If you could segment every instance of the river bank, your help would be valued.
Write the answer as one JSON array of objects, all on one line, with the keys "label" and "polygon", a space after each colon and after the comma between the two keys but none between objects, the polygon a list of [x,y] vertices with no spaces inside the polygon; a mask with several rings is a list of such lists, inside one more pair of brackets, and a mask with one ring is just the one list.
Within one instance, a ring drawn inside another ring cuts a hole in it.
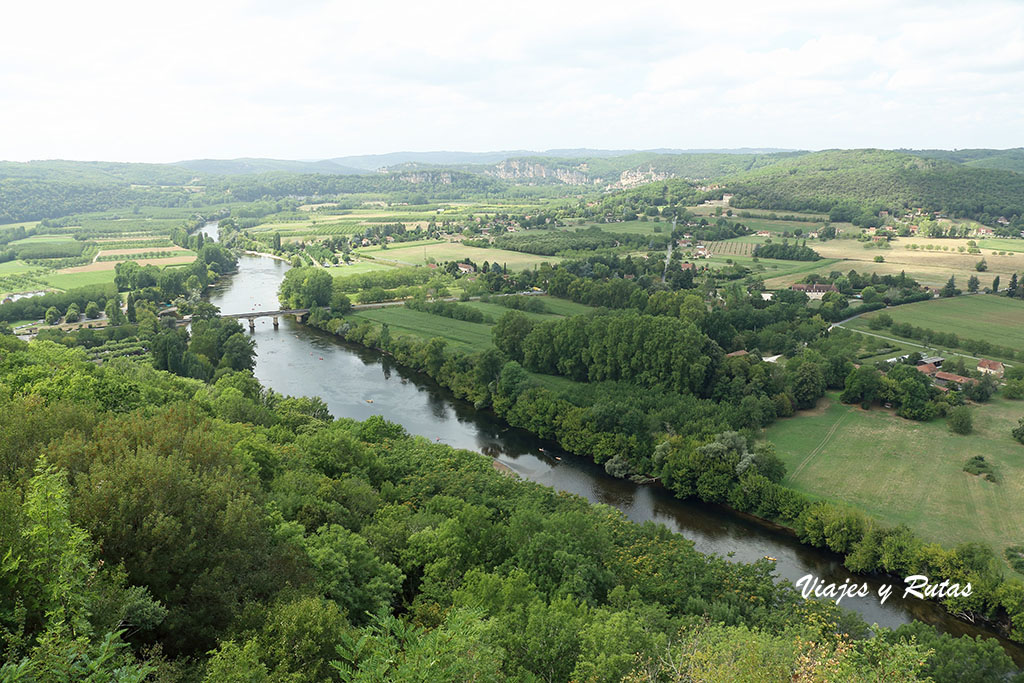
[{"label": "river bank", "polygon": [[[347,343],[332,334],[284,320],[279,331],[263,320],[252,335],[258,350],[256,376],[264,385],[285,394],[321,396],[335,416],[362,420],[378,414],[429,440],[483,453],[515,472],[518,476],[622,510],[632,521],[659,523],[691,540],[699,551],[749,563],[773,556],[776,576],[794,582],[809,573],[829,582],[864,581],[865,577],[855,575],[844,568],[840,555],[801,544],[790,532],[711,505],[678,500],[664,488],[612,478],[590,460],[566,453],[556,445],[506,423],[492,413],[477,410],[428,377],[405,368],[386,355]],[[227,312],[243,312],[255,305],[276,305],[277,286],[289,266],[274,260],[245,255],[240,259],[239,272],[211,290],[211,301]],[[843,600],[843,606],[860,614],[867,622],[893,628],[916,618],[953,634],[995,636],[993,632],[954,618],[935,603],[893,596],[882,606],[876,597]],[[1017,661],[1024,661],[1019,647],[1002,640]],[[866,577],[873,591],[888,578]]]}]

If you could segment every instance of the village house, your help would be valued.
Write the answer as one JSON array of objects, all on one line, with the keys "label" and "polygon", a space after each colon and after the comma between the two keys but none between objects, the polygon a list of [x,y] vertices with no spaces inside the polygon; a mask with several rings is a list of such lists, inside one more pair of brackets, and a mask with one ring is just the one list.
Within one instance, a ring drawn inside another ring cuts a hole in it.
[{"label": "village house", "polygon": [[791,285],[790,290],[804,292],[811,300],[821,300],[826,293],[840,291],[832,284],[817,283],[813,284],[797,284]]},{"label": "village house", "polygon": [[472,264],[464,263],[458,263],[457,266],[459,271],[463,273],[472,273],[476,272],[476,268]]},{"label": "village house", "polygon": [[771,232],[762,230],[757,232],[756,235],[760,237],[766,237],[770,238],[773,234]]},{"label": "village house", "polygon": [[812,232],[808,233],[808,238],[811,239],[818,239],[819,237],[819,233],[817,232]]},{"label": "village house", "polygon": [[985,226],[978,226],[975,231],[976,236],[994,236],[994,231],[992,228]]},{"label": "village house", "polygon": [[1004,374],[1004,367],[1001,362],[985,359],[983,359],[978,362],[977,368],[980,372],[993,375],[1001,378]]},{"label": "village house", "polygon": [[710,258],[712,255],[710,251],[706,247],[702,245],[698,245],[694,251],[694,256],[697,258]]},{"label": "village house", "polygon": [[938,372],[938,368],[933,364],[927,363],[925,364],[920,364],[916,366],[916,369],[928,376],[934,376]]},{"label": "village house", "polygon": [[681,264],[681,270],[696,270],[696,268],[695,264],[688,262],[684,262],[682,263]]}]

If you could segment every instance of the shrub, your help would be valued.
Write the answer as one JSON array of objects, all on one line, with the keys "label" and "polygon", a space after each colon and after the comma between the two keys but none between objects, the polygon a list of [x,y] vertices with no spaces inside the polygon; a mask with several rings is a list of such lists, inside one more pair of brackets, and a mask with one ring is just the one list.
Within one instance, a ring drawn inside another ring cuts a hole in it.
[{"label": "shrub", "polygon": [[953,433],[964,435],[969,434],[973,431],[973,420],[971,412],[969,408],[965,406],[959,406],[949,411],[947,422],[950,429]]}]

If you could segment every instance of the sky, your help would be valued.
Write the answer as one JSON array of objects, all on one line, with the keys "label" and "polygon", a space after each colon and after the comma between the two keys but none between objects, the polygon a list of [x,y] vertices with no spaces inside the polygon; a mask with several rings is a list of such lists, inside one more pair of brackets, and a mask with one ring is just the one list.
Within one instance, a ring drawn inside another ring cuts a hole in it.
[{"label": "sky", "polygon": [[443,150],[475,151],[585,147],[610,149],[778,147],[799,149],[1016,147],[1024,145],[1024,1],[791,0],[728,2],[525,0],[516,3],[294,0],[274,1],[76,2],[5,3],[0,49],[0,160],[63,159],[167,162],[195,158],[262,157],[312,159],[385,152]]}]

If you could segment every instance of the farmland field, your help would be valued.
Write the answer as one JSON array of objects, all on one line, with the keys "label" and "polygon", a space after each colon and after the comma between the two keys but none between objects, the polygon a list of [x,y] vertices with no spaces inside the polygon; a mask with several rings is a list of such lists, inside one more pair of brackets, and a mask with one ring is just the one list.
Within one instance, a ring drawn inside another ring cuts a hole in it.
[{"label": "farmland field", "polygon": [[0,263],[0,276],[20,274],[28,272],[38,268],[38,266],[34,266],[19,260],[7,261],[9,262]]},{"label": "farmland field", "polygon": [[[922,424],[898,417],[890,411],[842,405],[833,393],[822,399],[818,408],[779,421],[765,430],[765,437],[774,443],[787,468],[786,484],[802,492],[852,504],[889,525],[906,524],[927,541],[950,545],[977,540],[991,545],[1001,559],[1005,546],[1024,542],[1024,447],[1009,435],[1024,410],[1024,403],[997,399],[973,409],[975,432],[967,437],[952,434],[941,419]],[[994,483],[961,471],[965,461],[979,453],[995,465],[1002,482]]]},{"label": "farmland field", "polygon": [[556,263],[560,261],[559,257],[537,255],[507,250],[466,246],[457,242],[423,241],[390,246],[386,250],[380,247],[364,248],[359,249],[354,253],[369,255],[378,260],[395,262],[405,265],[426,265],[431,258],[435,262],[456,261],[467,257],[479,264],[485,261],[506,264],[510,270],[525,270],[543,262]]},{"label": "farmland field", "polygon": [[[547,311],[543,313],[534,313],[524,312],[529,316],[539,321],[593,312],[594,308],[563,299],[547,296],[530,297],[543,301]],[[464,302],[464,305],[474,308],[497,319],[512,309],[506,307],[499,304],[479,301]]]},{"label": "farmland field", "polygon": [[[974,295],[930,300],[884,309],[895,322],[906,323],[919,327],[956,334],[963,339],[986,340],[993,344],[1018,348],[1024,347],[1024,301],[993,295]],[[857,329],[870,329],[867,322],[879,313],[869,313],[847,324]],[[890,334],[885,330],[879,330],[883,334]]]},{"label": "farmland field", "polygon": [[462,321],[408,309],[402,306],[362,310],[347,315],[354,320],[364,319],[380,323],[387,323],[393,336],[404,334],[427,339],[438,337],[445,339],[454,346],[473,351],[481,351],[491,346],[491,325]]},{"label": "farmland field", "polygon": [[107,269],[84,272],[69,272],[57,271],[48,273],[39,277],[39,281],[51,287],[66,290],[91,285],[113,283],[115,274],[113,269]]},{"label": "farmland field", "polygon": [[332,266],[326,269],[333,277],[341,277],[388,269],[393,267],[393,265],[367,260],[365,261],[360,261],[347,265]]},{"label": "farmland field", "polygon": [[[865,243],[851,239],[836,239],[823,242],[807,242],[811,247],[825,258],[839,260],[832,266],[812,271],[826,276],[831,269],[846,272],[852,269],[862,273],[897,274],[904,272],[926,286],[942,287],[952,274],[960,287],[964,288],[970,275],[978,276],[983,287],[989,286],[995,276],[999,274],[1004,287],[1014,272],[1024,269],[1024,259],[1021,254],[993,255],[991,250],[984,248],[982,254],[966,254],[968,239],[899,238],[890,243],[890,248],[865,247]],[[804,276],[784,275],[765,281],[768,287],[774,289],[789,286]],[[975,266],[984,257],[988,271],[978,272]],[[873,258],[880,255],[885,261],[877,264]],[[918,249],[908,249],[907,245],[917,245]],[[1020,249],[1024,250],[1024,241],[1019,241]],[[1011,251],[1002,246],[1001,251]],[[965,252],[958,251],[961,246]]]}]

